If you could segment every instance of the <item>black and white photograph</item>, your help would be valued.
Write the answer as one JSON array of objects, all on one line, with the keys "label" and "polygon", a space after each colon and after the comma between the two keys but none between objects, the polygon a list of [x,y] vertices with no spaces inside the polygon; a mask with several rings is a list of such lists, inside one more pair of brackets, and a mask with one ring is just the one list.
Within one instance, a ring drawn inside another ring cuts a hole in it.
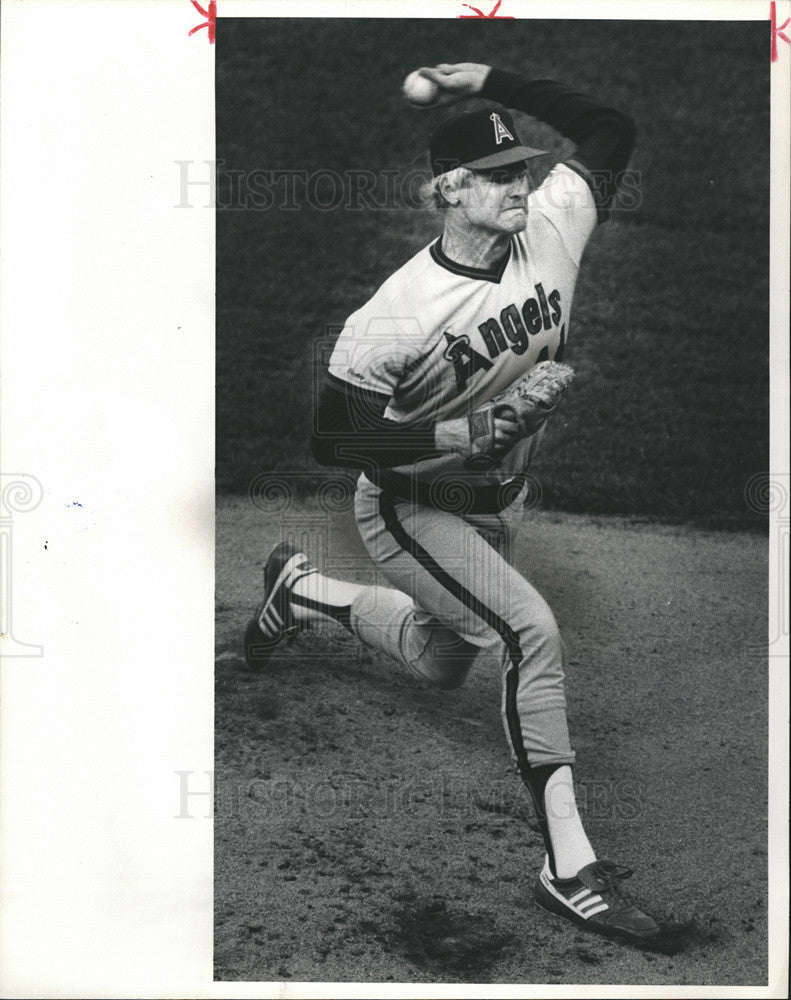
[{"label": "black and white photograph", "polygon": [[470,0],[2,0],[0,73],[0,997],[165,998],[779,997],[788,996],[789,851],[789,292],[791,1]]},{"label": "black and white photograph", "polygon": [[769,505],[769,70],[764,23],[402,20],[221,20],[216,53],[217,221],[217,616],[215,806],[215,973],[216,979],[452,983],[765,984],[767,956],[767,536]]}]

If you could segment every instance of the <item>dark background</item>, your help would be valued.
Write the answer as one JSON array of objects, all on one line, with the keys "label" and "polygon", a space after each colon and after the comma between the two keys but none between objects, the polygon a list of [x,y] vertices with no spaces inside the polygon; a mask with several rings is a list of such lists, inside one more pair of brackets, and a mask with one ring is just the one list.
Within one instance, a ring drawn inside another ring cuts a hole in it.
[{"label": "dark background", "polygon": [[[544,507],[594,513],[614,513],[718,527],[763,527],[766,518],[744,500],[748,481],[768,468],[768,268],[769,92],[768,25],[763,23],[437,21],[339,20],[219,20],[216,77],[218,184],[217,243],[217,484],[219,493],[244,493],[259,473],[294,469],[319,473],[308,452],[315,343],[365,301],[385,278],[436,235],[440,219],[414,207],[416,183],[386,208],[385,171],[426,171],[424,153],[430,133],[448,112],[411,110],[400,98],[400,81],[413,67],[445,61],[484,61],[537,78],[558,78],[632,113],[640,132],[632,167],[639,173],[641,204],[622,208],[594,235],[583,262],[575,300],[566,359],[580,373],[575,387],[552,424],[534,471],[540,476]],[[312,194],[329,206],[344,195],[333,179],[316,171],[372,171],[376,184],[371,208],[347,186],[343,205],[323,210],[311,206],[302,180],[293,181],[292,210],[282,209],[287,180],[271,183],[272,205],[265,201],[255,170],[301,171],[314,178]],[[528,123],[526,138],[560,153],[567,148],[545,126]]]}]

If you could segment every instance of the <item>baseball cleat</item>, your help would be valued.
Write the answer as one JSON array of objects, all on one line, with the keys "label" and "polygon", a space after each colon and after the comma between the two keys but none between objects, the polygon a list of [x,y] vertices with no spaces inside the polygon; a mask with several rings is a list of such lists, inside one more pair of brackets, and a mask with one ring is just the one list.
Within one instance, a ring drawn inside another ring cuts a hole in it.
[{"label": "baseball cleat", "polygon": [[589,931],[635,943],[650,941],[661,930],[652,918],[638,909],[623,892],[619,883],[633,874],[629,868],[610,861],[597,861],[583,867],[573,879],[559,879],[552,876],[547,858],[536,884],[534,894],[536,900],[542,907],[575,923]]},{"label": "baseball cleat", "polygon": [[289,542],[282,542],[275,546],[268,557],[264,572],[264,596],[247,627],[244,640],[245,661],[250,669],[260,669],[265,666],[276,647],[284,641],[293,638],[303,626],[295,620],[291,607],[292,587],[300,578],[318,572],[305,555]]}]

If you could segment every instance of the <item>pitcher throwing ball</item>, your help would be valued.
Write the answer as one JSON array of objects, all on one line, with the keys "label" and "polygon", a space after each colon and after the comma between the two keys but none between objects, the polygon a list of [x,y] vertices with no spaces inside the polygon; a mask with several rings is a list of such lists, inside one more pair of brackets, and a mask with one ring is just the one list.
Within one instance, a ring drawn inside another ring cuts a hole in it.
[{"label": "pitcher throwing ball", "polygon": [[[633,147],[635,130],[630,117],[553,81],[533,81],[480,64],[463,63],[419,70],[431,84],[422,101],[436,106],[476,95],[491,100],[492,107],[452,118],[435,131],[430,144],[431,180],[424,194],[443,219],[442,234],[386,280],[369,301],[349,317],[337,341],[318,401],[312,447],[317,462],[361,470],[354,503],[360,534],[387,587],[355,585],[325,577],[292,544],[280,543],[268,558],[261,601],[244,637],[247,663],[260,669],[285,636],[322,621],[338,621],[368,647],[384,652],[425,683],[448,690],[461,685],[478,653],[487,648],[503,662],[503,724],[517,768],[529,792],[541,825],[546,854],[534,891],[540,905],[591,931],[631,941],[647,941],[660,931],[655,922],[629,902],[621,887],[628,868],[596,857],[577,812],[571,771],[575,760],[567,725],[561,638],[551,609],[509,560],[527,489],[526,474],[546,424],[573,374],[561,361],[568,336],[571,305],[583,250],[595,226],[605,220]],[[573,157],[555,166],[538,189],[531,190],[527,162],[543,153],[522,143],[507,107],[540,119],[577,144]]]}]

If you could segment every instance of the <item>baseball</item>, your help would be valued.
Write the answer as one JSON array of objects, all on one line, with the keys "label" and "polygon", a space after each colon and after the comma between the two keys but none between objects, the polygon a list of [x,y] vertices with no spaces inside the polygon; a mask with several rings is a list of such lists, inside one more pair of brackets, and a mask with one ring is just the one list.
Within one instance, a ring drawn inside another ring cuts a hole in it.
[{"label": "baseball", "polygon": [[407,76],[402,86],[402,91],[406,100],[417,105],[427,105],[432,103],[438,95],[439,87],[431,80],[422,74],[420,70],[416,70]]}]

